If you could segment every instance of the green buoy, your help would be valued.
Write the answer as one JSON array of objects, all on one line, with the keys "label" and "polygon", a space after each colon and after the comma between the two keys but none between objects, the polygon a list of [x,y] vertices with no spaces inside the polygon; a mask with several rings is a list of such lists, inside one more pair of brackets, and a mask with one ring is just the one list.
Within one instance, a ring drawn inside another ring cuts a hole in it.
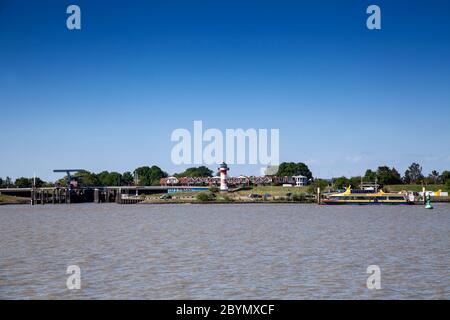
[{"label": "green buoy", "polygon": [[433,207],[431,203],[431,199],[430,195],[427,195],[426,198],[426,203],[425,208],[428,209],[433,209]]}]

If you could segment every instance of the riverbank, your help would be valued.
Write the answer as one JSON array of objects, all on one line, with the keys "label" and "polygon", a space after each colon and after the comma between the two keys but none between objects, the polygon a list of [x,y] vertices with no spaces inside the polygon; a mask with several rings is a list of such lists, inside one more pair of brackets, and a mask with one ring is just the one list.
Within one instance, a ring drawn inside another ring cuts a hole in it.
[{"label": "riverbank", "polygon": [[218,200],[200,201],[195,199],[187,200],[189,199],[168,199],[164,200],[150,199],[146,199],[138,204],[314,204],[316,201],[296,201],[290,200],[292,201],[286,200],[252,200],[254,199],[246,200],[234,200],[230,201]]},{"label": "riverbank", "polygon": [[[217,200],[201,201],[194,199],[188,200],[190,199],[145,199],[137,204],[199,204],[316,204],[316,200],[306,201],[284,200],[256,200],[252,199],[248,200],[237,200],[229,201]],[[450,197],[441,197],[432,199],[432,203],[450,203]],[[422,205],[422,202],[415,202],[414,204],[418,205]]]},{"label": "riverbank", "polygon": [[[281,204],[283,203],[312,204],[317,203],[317,196],[314,194],[304,192],[300,193],[286,192],[281,192],[281,190],[276,187],[258,187],[250,190],[242,190],[235,192],[223,193],[201,192],[204,196],[199,196],[199,192],[182,192],[170,194],[157,194],[146,196],[142,196],[140,203],[145,204],[203,204],[208,203],[213,204],[234,203],[238,204],[255,203],[266,204],[277,203]],[[432,202],[450,203],[450,197],[432,197]],[[276,192],[268,193],[269,189]]]},{"label": "riverbank", "polygon": [[[264,186],[256,186],[252,187],[247,187],[231,190],[226,193],[217,192],[217,190],[209,191],[197,191],[166,193],[162,191],[158,191],[154,194],[141,194],[137,196],[123,194],[120,203],[115,200],[106,201],[109,202],[113,201],[118,203],[127,204],[141,203],[144,204],[197,204],[212,203],[216,204],[231,203],[243,204],[250,203],[317,203],[317,197],[310,186],[300,187]],[[26,197],[19,197],[10,195],[0,194],[0,205],[15,204],[30,204],[30,198]],[[404,190],[417,190],[422,187],[418,185],[400,185],[396,186],[385,186],[386,191],[397,192]],[[450,197],[432,197],[432,202],[445,202],[450,203]],[[432,191],[440,190],[440,185],[426,187],[427,190]],[[101,198],[100,202],[104,202],[105,200]],[[83,202],[93,202],[91,201],[80,201]],[[146,189],[141,190],[146,192]]]},{"label": "riverbank", "polygon": [[156,194],[144,196],[141,203],[153,204],[162,203],[189,203],[193,204],[202,203],[281,203],[313,203],[317,202],[315,194],[307,193],[307,187],[291,187],[269,186],[263,187],[251,187],[234,190],[225,193],[219,192],[179,192],[168,194]]},{"label": "riverbank", "polygon": [[17,197],[13,196],[3,195],[0,194],[0,205],[15,204],[30,204],[30,200],[29,198]]}]

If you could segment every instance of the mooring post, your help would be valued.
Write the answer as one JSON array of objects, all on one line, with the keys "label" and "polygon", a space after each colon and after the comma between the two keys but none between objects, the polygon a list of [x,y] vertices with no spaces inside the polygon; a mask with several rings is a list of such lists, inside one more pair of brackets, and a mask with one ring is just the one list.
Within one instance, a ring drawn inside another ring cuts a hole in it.
[{"label": "mooring post", "polygon": [[426,190],[425,186],[422,187],[423,199],[423,204],[426,204]]},{"label": "mooring post", "polygon": [[94,203],[100,203],[99,190],[100,189],[96,188],[94,190]]},{"label": "mooring post", "polygon": [[31,190],[31,195],[30,197],[31,199],[30,198],[31,202],[30,200],[32,207],[35,203],[35,191],[33,187]]},{"label": "mooring post", "polygon": [[67,188],[65,190],[65,202],[66,204],[70,204],[71,203],[71,199],[70,190],[71,189]]},{"label": "mooring post", "polygon": [[119,188],[120,189],[116,189],[116,202],[117,204],[121,204],[121,189]]},{"label": "mooring post", "polygon": [[319,204],[321,204],[321,191],[319,186],[317,189],[317,204],[321,205]]}]

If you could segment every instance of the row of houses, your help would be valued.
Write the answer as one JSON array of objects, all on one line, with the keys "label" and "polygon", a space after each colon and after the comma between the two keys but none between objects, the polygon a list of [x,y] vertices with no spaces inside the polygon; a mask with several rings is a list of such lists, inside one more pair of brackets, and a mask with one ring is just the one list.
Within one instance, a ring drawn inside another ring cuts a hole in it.
[{"label": "row of houses", "polygon": [[[289,184],[293,186],[307,186],[308,180],[306,176],[298,175],[300,176],[287,176],[283,177],[271,176],[249,176],[227,177],[227,182],[228,186],[239,186],[262,185],[280,185]],[[176,177],[172,176],[170,177],[160,179],[160,184],[163,186],[216,186],[220,185],[220,176],[210,177]]]}]

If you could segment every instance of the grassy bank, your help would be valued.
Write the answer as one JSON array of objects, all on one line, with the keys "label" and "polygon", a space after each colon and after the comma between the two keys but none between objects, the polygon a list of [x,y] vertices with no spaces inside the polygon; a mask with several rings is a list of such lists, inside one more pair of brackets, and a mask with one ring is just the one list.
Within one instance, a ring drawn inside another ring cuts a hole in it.
[{"label": "grassy bank", "polygon": [[287,193],[298,194],[304,194],[308,192],[308,187],[293,187],[271,186],[257,186],[250,189],[237,191],[236,193],[241,196],[246,196],[250,193],[258,194],[260,195],[269,194],[275,197],[282,197],[286,196]]},{"label": "grassy bank", "polygon": [[[223,193],[217,192],[212,197],[210,192],[206,192],[211,196],[205,196],[205,192],[202,192],[204,197],[199,197],[200,192],[187,192],[171,193],[171,199],[159,199],[163,194],[157,194],[145,196],[144,203],[234,203],[254,203],[265,202],[288,203],[297,202],[308,203],[312,200],[306,197],[308,187],[292,187],[270,186],[265,186],[263,187],[255,187],[242,190],[238,190],[234,192]],[[250,197],[250,194],[259,196],[256,197]],[[291,196],[287,197],[290,192]]]},{"label": "grassy bank", "polygon": [[[171,194],[171,199],[159,199],[164,194],[157,194],[146,196],[142,196],[145,198],[144,203],[234,203],[291,203],[295,202],[300,203],[308,203],[315,202],[311,195],[308,195],[309,187],[293,187],[271,186],[257,186],[248,188],[241,190],[231,191],[227,193],[216,192],[213,196],[208,196],[198,197],[199,192],[181,192]],[[422,185],[388,185],[383,188],[384,191],[397,192],[405,190],[412,191],[422,191]],[[442,185],[431,185],[426,187],[426,190],[433,191],[441,190],[446,191],[446,186]],[[434,199],[441,201],[446,199]],[[254,195],[258,195],[256,198]]]},{"label": "grassy bank", "polygon": [[28,204],[30,203],[30,199],[26,198],[12,196],[6,195],[1,195],[0,193],[0,205],[9,204]]}]

